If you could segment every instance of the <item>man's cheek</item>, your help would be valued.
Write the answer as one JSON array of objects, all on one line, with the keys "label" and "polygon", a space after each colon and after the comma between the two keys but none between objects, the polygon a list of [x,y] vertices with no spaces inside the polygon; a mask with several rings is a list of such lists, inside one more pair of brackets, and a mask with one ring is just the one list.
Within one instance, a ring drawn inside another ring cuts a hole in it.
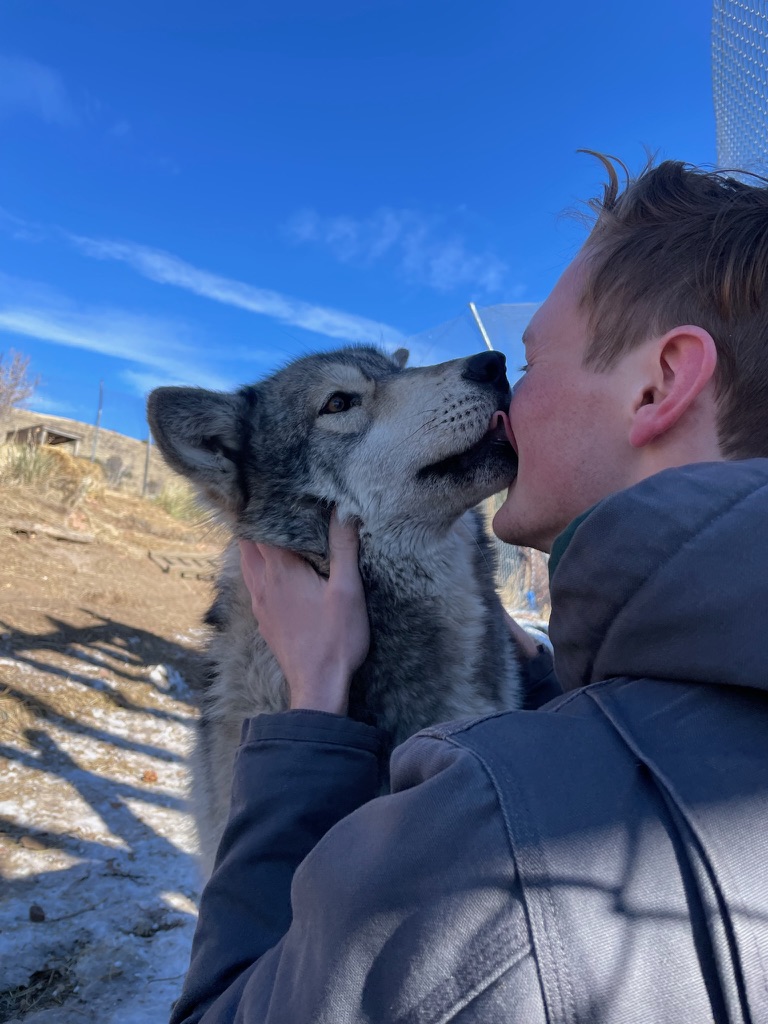
[{"label": "man's cheek", "polygon": [[530,421],[533,413],[529,399],[529,390],[520,380],[513,391],[508,413],[509,421],[515,436],[518,437],[518,426],[522,432]]}]

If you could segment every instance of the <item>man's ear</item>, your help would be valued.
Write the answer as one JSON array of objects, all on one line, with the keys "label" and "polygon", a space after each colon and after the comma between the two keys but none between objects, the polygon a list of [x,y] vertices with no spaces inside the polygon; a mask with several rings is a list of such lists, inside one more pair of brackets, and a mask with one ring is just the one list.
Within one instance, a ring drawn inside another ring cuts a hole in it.
[{"label": "man's ear", "polygon": [[202,489],[219,507],[234,509],[240,505],[238,457],[244,441],[243,431],[250,433],[250,424],[244,422],[249,411],[248,396],[243,392],[232,394],[208,391],[202,388],[162,387],[151,392],[148,398],[147,416],[154,440],[170,466]]},{"label": "man's ear", "polygon": [[651,345],[649,355],[647,382],[637,399],[629,439],[634,447],[640,448],[658,439],[678,424],[713,377],[717,361],[717,353],[714,341],[708,332],[698,326],[687,325],[673,328]]}]

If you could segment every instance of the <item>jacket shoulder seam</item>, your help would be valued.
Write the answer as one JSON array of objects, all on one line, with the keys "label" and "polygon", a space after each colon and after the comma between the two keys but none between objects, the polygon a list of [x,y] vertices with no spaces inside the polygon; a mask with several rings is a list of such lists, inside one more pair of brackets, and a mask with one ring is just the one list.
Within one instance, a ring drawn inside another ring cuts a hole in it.
[{"label": "jacket shoulder seam", "polygon": [[[536,945],[531,921],[532,911],[526,898],[524,879],[519,870],[514,841],[514,831],[507,806],[490,765],[479,752],[452,735],[442,738],[447,742],[471,754],[479,764],[492,785],[505,828],[510,852],[520,884],[520,900],[527,924],[532,955],[536,965],[542,1001],[547,1010],[554,1012],[554,1016],[569,1019],[575,1014],[576,1001],[572,983],[568,974],[567,960],[557,919],[557,910],[552,893],[544,887],[539,887],[538,891],[547,901],[547,913],[538,915],[540,927],[546,940],[542,948]],[[516,816],[517,831],[525,839],[532,849],[539,845],[540,839],[532,823],[518,812]],[[549,992],[543,982],[544,976],[556,979],[559,1007],[550,1007]],[[524,802],[520,793],[520,799],[512,802],[515,806],[524,807]],[[514,778],[510,778],[511,785],[518,789]],[[556,956],[549,951],[556,948]]]},{"label": "jacket shoulder seam", "polygon": [[[450,1005],[434,1008],[434,1015],[425,1016],[425,1011],[429,1014],[429,1007],[425,1004],[435,996],[428,996],[404,1015],[396,1019],[392,1024],[449,1024],[460,1019],[460,1015],[477,999],[521,962],[526,955],[531,952],[530,943],[528,948],[504,957],[493,967],[488,969],[469,990],[461,998],[451,1000]],[[497,940],[502,929],[498,929],[493,938],[485,942],[485,948],[489,954],[503,949],[504,943]]]}]

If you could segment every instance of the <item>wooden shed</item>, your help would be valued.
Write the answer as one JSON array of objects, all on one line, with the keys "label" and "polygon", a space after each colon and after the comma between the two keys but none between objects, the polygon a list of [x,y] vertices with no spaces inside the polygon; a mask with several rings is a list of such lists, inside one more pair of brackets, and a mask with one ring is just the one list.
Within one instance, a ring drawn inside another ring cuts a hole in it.
[{"label": "wooden shed", "polygon": [[32,446],[62,446],[74,456],[78,456],[83,435],[63,431],[44,424],[39,423],[7,432],[6,437],[6,442],[21,444],[28,444]]}]

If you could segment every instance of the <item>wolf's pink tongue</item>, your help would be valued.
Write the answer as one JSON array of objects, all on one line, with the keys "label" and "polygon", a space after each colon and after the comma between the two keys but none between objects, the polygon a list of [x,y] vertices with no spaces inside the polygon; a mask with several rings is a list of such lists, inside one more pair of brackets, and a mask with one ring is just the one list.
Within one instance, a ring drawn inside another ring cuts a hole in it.
[{"label": "wolf's pink tongue", "polygon": [[516,450],[516,443],[508,416],[504,411],[498,411],[493,414],[490,426],[491,431],[495,429],[500,425],[503,426],[504,431],[508,440],[512,447]]}]

